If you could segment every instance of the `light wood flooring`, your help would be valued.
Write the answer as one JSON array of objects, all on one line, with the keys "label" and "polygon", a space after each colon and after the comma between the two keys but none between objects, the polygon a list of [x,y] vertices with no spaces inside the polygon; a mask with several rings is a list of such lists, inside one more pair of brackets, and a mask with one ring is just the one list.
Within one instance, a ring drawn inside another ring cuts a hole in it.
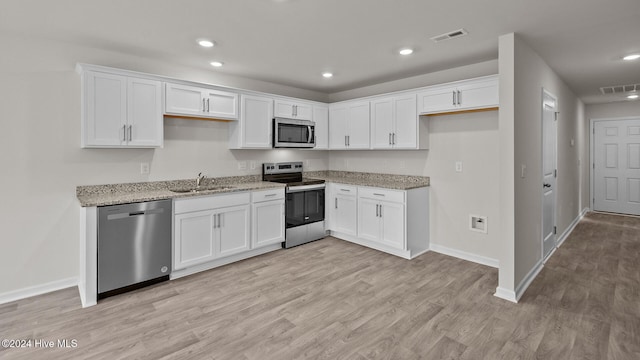
[{"label": "light wood flooring", "polygon": [[10,339],[77,339],[77,349],[0,349],[1,359],[459,359],[640,359],[640,219],[590,213],[551,258],[518,305],[493,297],[497,282],[498,270],[431,252],[410,261],[332,238],[273,253],[104,300],[94,307],[81,310],[77,289],[71,289],[0,305],[0,337]]}]

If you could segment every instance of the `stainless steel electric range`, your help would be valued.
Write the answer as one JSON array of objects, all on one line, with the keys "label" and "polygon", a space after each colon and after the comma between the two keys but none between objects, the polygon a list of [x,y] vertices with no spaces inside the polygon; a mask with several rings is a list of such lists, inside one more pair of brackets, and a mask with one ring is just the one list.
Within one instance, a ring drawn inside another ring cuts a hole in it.
[{"label": "stainless steel electric range", "polygon": [[288,248],[326,237],[325,224],[325,180],[303,178],[303,162],[287,162],[285,163],[263,163],[263,181],[269,181],[287,184],[285,209],[286,228],[284,248]]}]

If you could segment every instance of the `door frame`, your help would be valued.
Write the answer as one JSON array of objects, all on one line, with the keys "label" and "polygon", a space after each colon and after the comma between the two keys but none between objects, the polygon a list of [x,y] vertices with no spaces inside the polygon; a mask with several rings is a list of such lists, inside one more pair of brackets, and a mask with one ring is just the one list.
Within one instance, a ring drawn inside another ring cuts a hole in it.
[{"label": "door frame", "polygon": [[[543,87],[541,97],[541,119],[541,148],[540,152],[541,156],[541,172],[540,185],[544,184],[544,118],[545,96],[549,97],[554,100],[555,120],[554,118],[555,126],[554,158],[556,175],[555,176],[555,187],[553,190],[554,203],[553,212],[553,225],[557,230],[557,221],[558,205],[557,201],[558,197],[558,179],[557,175],[558,163],[558,119],[559,109],[558,97]],[[540,248],[542,261],[545,262],[550,258],[557,248],[558,244],[558,234],[554,232],[554,247],[545,258],[544,247],[544,191],[542,186],[541,187],[540,199],[542,200],[541,206],[541,229]]]},{"label": "door frame", "polygon": [[589,141],[590,145],[589,154],[589,172],[590,186],[589,201],[590,211],[594,211],[595,205],[595,138],[595,123],[598,122],[605,121],[636,120],[640,119],[640,115],[636,116],[615,117],[599,118],[590,118]]}]

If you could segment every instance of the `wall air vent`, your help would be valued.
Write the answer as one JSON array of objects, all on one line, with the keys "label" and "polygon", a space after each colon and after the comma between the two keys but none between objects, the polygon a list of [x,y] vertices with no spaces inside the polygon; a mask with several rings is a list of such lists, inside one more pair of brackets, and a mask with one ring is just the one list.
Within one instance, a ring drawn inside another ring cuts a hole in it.
[{"label": "wall air vent", "polygon": [[633,92],[640,92],[640,84],[632,84],[628,85],[621,85],[611,86],[601,87],[600,89],[601,93],[605,95],[610,94],[619,94]]},{"label": "wall air vent", "polygon": [[455,38],[461,37],[466,35],[469,33],[464,29],[459,29],[450,32],[432,37],[431,40],[432,40],[437,43],[438,42]]}]

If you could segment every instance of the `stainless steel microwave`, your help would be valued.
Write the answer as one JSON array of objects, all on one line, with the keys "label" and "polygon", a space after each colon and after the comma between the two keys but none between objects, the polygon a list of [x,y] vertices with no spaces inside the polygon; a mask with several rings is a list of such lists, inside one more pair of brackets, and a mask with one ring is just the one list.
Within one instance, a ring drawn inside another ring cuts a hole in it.
[{"label": "stainless steel microwave", "polygon": [[315,131],[315,122],[306,120],[299,120],[283,118],[274,118],[273,123],[273,148],[311,148],[315,147],[316,140]]}]

